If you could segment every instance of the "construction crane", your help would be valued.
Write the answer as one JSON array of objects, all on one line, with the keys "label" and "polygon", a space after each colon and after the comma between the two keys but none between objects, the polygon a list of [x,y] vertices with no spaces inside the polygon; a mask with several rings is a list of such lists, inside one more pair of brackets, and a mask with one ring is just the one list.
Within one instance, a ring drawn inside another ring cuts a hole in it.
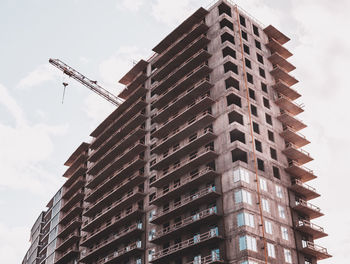
[{"label": "construction crane", "polygon": [[[98,86],[97,81],[95,81],[91,80],[71,67],[66,64],[60,60],[58,59],[51,59],[50,57],[49,62],[68,76],[71,77],[79,82],[108,101],[117,106],[118,106],[123,103],[123,100],[109,92],[105,89],[99,85]],[[69,84],[63,82],[64,88]]]}]

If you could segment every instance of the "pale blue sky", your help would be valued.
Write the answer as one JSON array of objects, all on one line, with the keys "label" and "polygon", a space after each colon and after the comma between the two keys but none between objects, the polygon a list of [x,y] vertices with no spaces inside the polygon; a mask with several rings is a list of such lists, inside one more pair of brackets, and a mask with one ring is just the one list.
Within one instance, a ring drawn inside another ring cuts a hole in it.
[{"label": "pale blue sky", "polygon": [[[95,79],[112,92],[118,91],[117,81],[132,65],[132,61],[152,55],[151,49],[174,28],[176,24],[200,6],[206,7],[212,0],[132,0],[108,0],[102,1],[80,0],[1,0],[0,5],[0,166],[0,255],[1,263],[14,264],[21,261],[28,247],[29,231],[39,213],[63,182],[64,162],[81,141],[90,140],[88,136],[93,129],[114,107],[74,81],[69,81],[65,102],[61,105],[63,75],[47,63],[49,57],[59,58],[89,77]],[[347,165],[350,145],[348,137],[349,121],[348,99],[350,95],[347,83],[350,55],[350,39],[346,36],[350,23],[346,9],[350,11],[350,4],[344,0],[329,1],[325,0],[281,0],[240,0],[236,2],[266,25],[273,23],[293,40],[286,46],[295,54],[291,60],[298,69],[293,73],[300,81],[297,88],[303,96],[300,101],[306,104],[306,111],[301,118],[310,126],[302,132],[313,142],[306,148],[316,160],[309,165],[319,175],[319,179],[310,183],[320,191],[322,197],[311,202],[322,208],[326,216],[315,221],[323,226],[331,236],[316,242],[326,247],[337,257],[320,263],[346,264],[347,251],[350,247],[350,215],[346,192],[349,182]]]}]

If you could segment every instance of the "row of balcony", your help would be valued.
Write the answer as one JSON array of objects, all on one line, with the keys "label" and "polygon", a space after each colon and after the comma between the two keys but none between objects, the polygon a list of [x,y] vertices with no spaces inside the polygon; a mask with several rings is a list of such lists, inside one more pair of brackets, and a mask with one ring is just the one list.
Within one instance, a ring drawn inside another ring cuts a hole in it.
[{"label": "row of balcony", "polygon": [[100,256],[105,254],[114,248],[123,241],[122,240],[122,239],[126,239],[135,234],[141,233],[143,229],[142,227],[142,223],[138,224],[135,224],[128,227],[116,233],[109,236],[108,238],[89,248],[83,253],[81,255],[80,261],[85,262],[92,259],[96,259],[96,257]]},{"label": "row of balcony", "polygon": [[307,127],[301,120],[295,117],[286,111],[282,110],[281,109],[281,113],[277,118],[283,125],[288,126],[292,128],[296,131],[298,131],[306,127]]},{"label": "row of balcony", "polygon": [[289,142],[291,143],[298,148],[302,147],[310,143],[310,141],[306,139],[306,137],[300,133],[296,131],[292,128],[284,125],[283,130],[280,134],[283,139],[287,142]]},{"label": "row of balcony", "polygon": [[201,133],[196,133],[186,140],[182,146],[178,145],[174,148],[171,148],[171,150],[164,153],[163,154],[151,168],[151,170],[155,169],[156,170],[160,170],[160,169],[170,165],[174,160],[178,160],[188,154],[188,153],[193,151],[193,149],[197,149],[202,146],[214,140],[216,137],[211,127],[209,127],[204,129]]},{"label": "row of balcony", "polygon": [[323,216],[324,214],[322,213],[320,208],[306,201],[301,199],[297,199],[295,202],[295,204],[293,207],[293,209],[297,211],[303,215],[307,215],[310,219],[312,219]]},{"label": "row of balcony", "polygon": [[332,257],[331,256],[328,252],[326,248],[320,246],[315,244],[312,242],[303,240],[302,243],[302,247],[301,252],[302,252],[307,255],[315,256],[317,259],[318,260],[322,260],[328,258]]},{"label": "row of balcony", "polygon": [[297,163],[302,165],[313,160],[313,159],[308,152],[300,148],[299,148],[292,143],[288,143],[287,142],[286,147],[282,152],[283,153],[287,156],[286,157],[297,162]]},{"label": "row of balcony", "polygon": [[173,203],[172,206],[164,207],[162,210],[158,209],[157,213],[153,217],[151,221],[153,223],[158,224],[167,220],[175,216],[185,212],[189,207],[193,208],[193,207],[205,202],[208,203],[216,200],[220,195],[216,190],[215,186],[211,186],[203,189],[193,194],[179,200]]},{"label": "row of balcony", "polygon": [[303,196],[305,200],[309,200],[314,199],[320,196],[317,192],[316,189],[304,183],[300,180],[298,179],[294,179],[292,184],[291,187],[288,188],[301,196]]},{"label": "row of balcony", "polygon": [[90,155],[89,155],[88,159],[90,162],[94,162],[100,158],[105,152],[109,150],[110,147],[115,145],[132,131],[139,126],[142,128],[142,124],[145,122],[146,118],[147,117],[143,114],[139,113],[140,114],[137,114],[128,121],[121,127],[109,136],[110,137],[100,144],[100,146],[91,151]]},{"label": "row of balcony", "polygon": [[313,236],[314,239],[318,239],[327,236],[327,235],[322,227],[319,226],[306,220],[299,220],[296,225],[295,228],[299,231]]},{"label": "row of balcony", "polygon": [[296,67],[292,64],[289,62],[284,58],[277,52],[273,53],[268,59],[273,65],[278,65],[284,69],[282,70],[284,70],[289,73],[290,72],[296,69]]},{"label": "row of balcony", "polygon": [[195,168],[207,163],[215,159],[218,155],[214,150],[214,146],[208,146],[203,149],[194,152],[186,157],[181,161],[174,164],[171,167],[170,165],[168,170],[162,172],[162,175],[158,174],[155,181],[150,184],[151,187],[160,187],[164,185],[178,177],[183,175],[191,171]]},{"label": "row of balcony", "polygon": [[169,239],[169,236],[173,236],[176,233],[181,231],[185,231],[190,229],[195,225],[203,224],[204,222],[208,223],[214,219],[216,219],[220,216],[217,214],[217,210],[216,206],[206,209],[188,217],[181,220],[171,225],[156,232],[154,236],[151,241],[153,243],[161,243],[165,240]]},{"label": "row of balcony", "polygon": [[214,228],[209,231],[208,232],[196,235],[189,239],[173,245],[169,247],[154,253],[150,262],[155,263],[162,263],[167,262],[170,258],[189,250],[195,247],[201,246],[204,247],[211,243],[216,243],[221,240],[222,240],[222,237],[220,236],[217,228]]},{"label": "row of balcony", "polygon": [[141,253],[144,249],[142,247],[142,243],[141,241],[137,241],[133,243],[106,256],[101,258],[97,259],[98,260],[91,263],[96,264],[101,264],[114,263],[118,263],[118,260],[122,259],[120,258],[125,258],[132,255],[136,254],[137,252]]},{"label": "row of balcony", "polygon": [[156,195],[153,200],[150,201],[150,204],[154,204],[158,205],[166,201],[168,201],[176,197],[181,193],[185,192],[203,182],[207,182],[212,180],[219,175],[217,172],[210,167],[207,167],[194,173],[190,173],[186,176],[181,178],[177,181],[173,183],[169,184],[167,188],[161,188],[157,190]]},{"label": "row of balcony", "polygon": [[296,103],[291,100],[287,97],[282,94],[278,94],[276,99],[275,100],[276,105],[280,107],[282,109],[293,115],[293,116],[301,113],[305,110],[303,110],[303,105],[296,104]]},{"label": "row of balcony", "polygon": [[167,104],[182,93],[186,91],[188,88],[193,86],[197,84],[200,80],[205,79],[212,70],[213,69],[209,68],[205,63],[193,70],[181,79],[164,91],[162,95],[158,96],[156,101],[153,102],[152,105],[155,108],[160,109],[167,105]]},{"label": "row of balcony", "polygon": [[285,170],[293,176],[303,182],[306,182],[314,179],[317,178],[317,177],[312,170],[304,166],[303,166],[295,161],[291,161],[290,160],[289,165]]},{"label": "row of balcony", "polygon": [[281,80],[276,80],[276,82],[272,87],[277,93],[282,94],[291,100],[294,100],[300,97],[301,95],[294,89],[289,86],[284,82]]}]

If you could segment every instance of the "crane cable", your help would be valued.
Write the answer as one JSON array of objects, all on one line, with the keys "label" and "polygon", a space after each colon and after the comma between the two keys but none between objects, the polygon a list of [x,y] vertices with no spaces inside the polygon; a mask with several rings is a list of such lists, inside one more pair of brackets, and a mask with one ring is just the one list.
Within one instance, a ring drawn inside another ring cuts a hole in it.
[{"label": "crane cable", "polygon": [[267,243],[265,235],[265,230],[263,214],[261,202],[260,184],[258,180],[259,180],[257,164],[257,159],[255,149],[255,140],[253,132],[253,128],[251,112],[251,104],[250,102],[248,88],[246,70],[245,65],[245,61],[243,48],[243,44],[241,32],[241,28],[239,18],[238,8],[235,4],[235,8],[237,19],[238,29],[239,31],[240,43],[242,59],[242,63],[244,76],[244,80],[246,92],[246,98],[248,105],[249,121],[251,138],[252,142],[252,150],[254,159],[255,177],[257,185],[257,191],[259,208],[261,225],[262,231],[262,236],[264,244],[265,263],[268,264],[267,245]]}]

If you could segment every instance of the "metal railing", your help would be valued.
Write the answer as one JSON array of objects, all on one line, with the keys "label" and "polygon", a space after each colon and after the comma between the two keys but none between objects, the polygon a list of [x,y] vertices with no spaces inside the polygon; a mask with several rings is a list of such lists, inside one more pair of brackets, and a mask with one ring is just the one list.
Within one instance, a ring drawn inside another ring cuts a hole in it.
[{"label": "metal railing", "polygon": [[322,247],[313,243],[313,242],[302,240],[302,247],[304,248],[308,248],[312,250],[317,251],[321,253],[329,255],[328,254],[328,252],[326,248],[324,247]]},{"label": "metal railing", "polygon": [[212,253],[211,255],[198,259],[194,260],[190,262],[185,263],[188,264],[208,264],[219,261],[219,262],[223,262],[222,257],[221,259],[220,254],[216,253]]},{"label": "metal railing", "polygon": [[284,126],[283,131],[285,131],[289,130],[294,133],[303,138],[306,139],[305,135],[302,134],[291,127],[287,125],[285,125],[285,128]]},{"label": "metal railing", "polygon": [[310,228],[318,231],[324,233],[324,228],[321,227],[315,224],[310,222],[311,221],[303,220],[299,220],[297,224],[297,227],[310,227]]},{"label": "metal railing", "polygon": [[310,185],[304,183],[300,180],[298,179],[294,179],[293,182],[294,185],[297,185],[307,189],[311,191],[316,193],[316,189],[315,188],[310,186]]},{"label": "metal railing", "polygon": [[96,264],[105,263],[129,252],[135,249],[141,249],[142,247],[142,242],[140,241],[138,241],[131,244],[126,247],[116,251],[104,257],[99,259],[96,263]]},{"label": "metal railing", "polygon": [[320,212],[321,210],[320,208],[306,201],[301,199],[297,199],[295,202],[296,206],[300,205],[308,208],[314,211]]},{"label": "metal railing", "polygon": [[301,148],[298,148],[297,146],[290,142],[289,141],[286,145],[286,148],[292,148],[304,154],[309,157],[310,157],[310,153]]}]

